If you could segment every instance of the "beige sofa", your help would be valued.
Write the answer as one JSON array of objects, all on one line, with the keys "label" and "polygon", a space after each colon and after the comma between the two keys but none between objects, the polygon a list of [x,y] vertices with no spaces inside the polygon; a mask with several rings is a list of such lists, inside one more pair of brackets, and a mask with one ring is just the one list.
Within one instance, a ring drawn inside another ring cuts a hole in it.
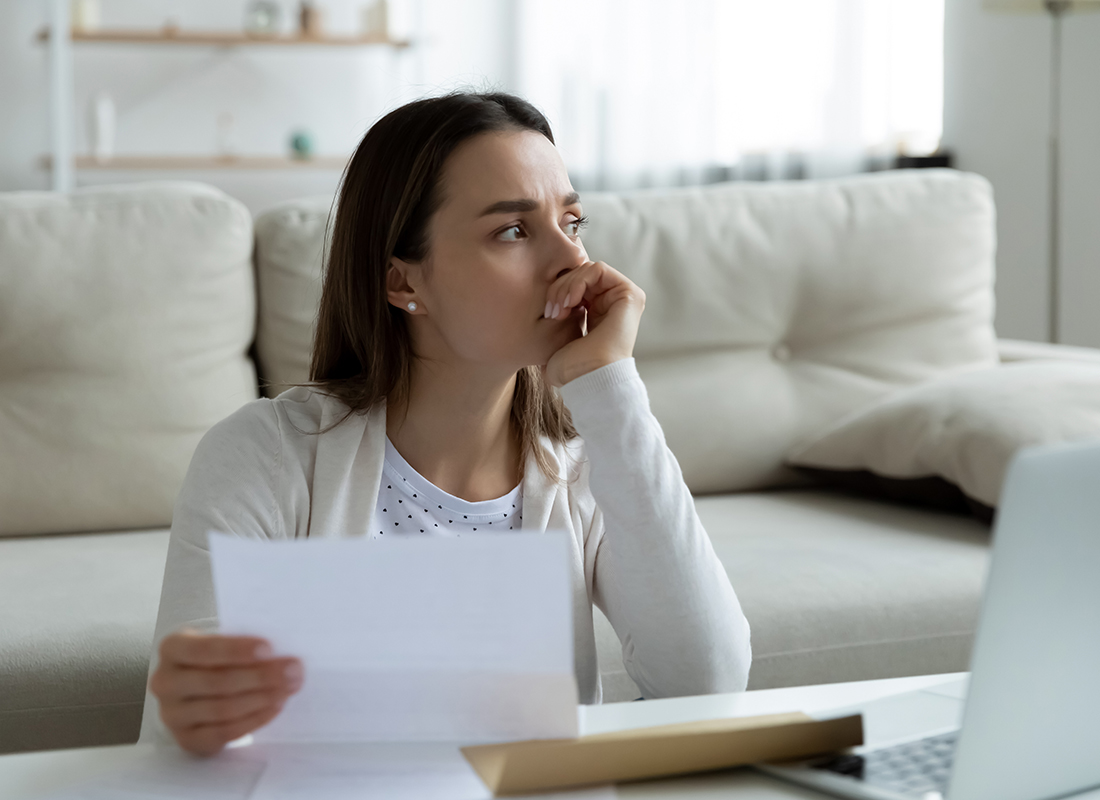
[{"label": "beige sofa", "polygon": [[[807,487],[783,465],[785,454],[839,417],[893,391],[943,374],[996,364],[999,349],[992,330],[994,216],[990,186],[978,176],[929,170],[819,183],[747,184],[583,198],[592,223],[585,239],[590,255],[622,269],[647,291],[648,305],[635,353],[653,405],[753,628],[752,688],[963,670],[967,664],[988,550],[988,528],[974,519],[835,494]],[[325,224],[332,198],[306,199],[252,219],[240,203],[202,184],[162,183],[82,190],[67,196],[31,192],[0,195],[0,752],[133,741],[137,735],[173,500],[195,443],[212,424],[258,394],[257,370],[271,392],[305,377]],[[606,620],[596,620],[606,701],[636,698]],[[1014,348],[1012,358],[1050,358],[1070,352],[1034,345]]]}]

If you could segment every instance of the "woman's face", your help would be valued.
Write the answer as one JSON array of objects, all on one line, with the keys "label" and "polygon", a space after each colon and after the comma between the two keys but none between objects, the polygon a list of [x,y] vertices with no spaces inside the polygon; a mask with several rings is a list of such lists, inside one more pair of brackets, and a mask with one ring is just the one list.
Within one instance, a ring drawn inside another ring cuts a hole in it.
[{"label": "woman's face", "polygon": [[421,265],[397,262],[415,296],[390,294],[390,300],[402,308],[413,298],[419,307],[410,319],[417,354],[423,357],[505,368],[513,371],[528,365],[543,365],[560,347],[581,336],[583,310],[559,321],[543,317],[548,289],[558,275],[589,261],[579,237],[581,206],[557,149],[543,135],[530,131],[484,133],[464,142],[449,156],[442,173],[442,203],[428,225],[428,257]]}]

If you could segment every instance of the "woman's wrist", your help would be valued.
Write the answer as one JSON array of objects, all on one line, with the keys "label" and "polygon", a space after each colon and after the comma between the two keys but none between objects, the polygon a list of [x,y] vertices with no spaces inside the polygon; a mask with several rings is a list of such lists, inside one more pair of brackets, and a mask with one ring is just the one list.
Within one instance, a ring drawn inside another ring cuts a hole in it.
[{"label": "woman's wrist", "polygon": [[573,380],[562,385],[560,389],[567,404],[578,402],[582,403],[620,384],[637,379],[637,371],[633,357],[626,356],[600,365],[579,375]]},{"label": "woman's wrist", "polygon": [[590,373],[623,359],[623,357],[618,358],[604,358],[596,359],[580,364],[568,365],[563,369],[562,380],[562,385],[567,384]]}]

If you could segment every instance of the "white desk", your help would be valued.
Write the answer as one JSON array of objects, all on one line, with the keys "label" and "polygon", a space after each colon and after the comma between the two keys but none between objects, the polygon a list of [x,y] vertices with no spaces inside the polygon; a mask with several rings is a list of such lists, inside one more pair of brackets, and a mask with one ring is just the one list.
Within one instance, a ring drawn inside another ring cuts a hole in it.
[{"label": "white desk", "polygon": [[[838,684],[605,705],[585,708],[581,731],[593,733],[710,718],[744,716],[800,710],[812,713],[845,706],[871,704],[865,721],[868,743],[950,725],[961,707],[959,684],[962,674],[955,674]],[[76,784],[147,758],[152,748],[147,745],[116,746],[0,756],[0,796],[6,800],[27,800]],[[618,790],[622,798],[737,798],[741,800],[784,798],[822,798],[819,794],[784,784],[744,768],[704,775],[623,785]],[[882,710],[879,699],[920,689],[919,702]]]}]

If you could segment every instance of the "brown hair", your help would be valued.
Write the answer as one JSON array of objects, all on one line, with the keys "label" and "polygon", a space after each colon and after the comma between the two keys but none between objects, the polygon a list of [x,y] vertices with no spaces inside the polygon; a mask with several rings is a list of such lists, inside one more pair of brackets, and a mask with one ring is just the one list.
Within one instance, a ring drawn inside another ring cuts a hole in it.
[{"label": "brown hair", "polygon": [[[324,277],[310,370],[311,386],[346,403],[351,413],[363,413],[385,400],[402,406],[409,395],[412,363],[416,356],[404,313],[387,302],[386,275],[392,257],[417,263],[428,255],[428,222],[442,202],[441,174],[446,159],[462,142],[485,132],[531,129],[554,141],[548,121],[535,107],[523,99],[504,93],[477,94],[458,92],[412,102],[386,114],[368,130],[346,167],[341,184]],[[542,435],[559,444],[577,436],[571,418],[558,393],[543,381],[539,367],[528,366],[518,371],[510,416],[522,442],[521,468],[531,453],[547,478],[558,480],[557,469],[538,442]]]}]

